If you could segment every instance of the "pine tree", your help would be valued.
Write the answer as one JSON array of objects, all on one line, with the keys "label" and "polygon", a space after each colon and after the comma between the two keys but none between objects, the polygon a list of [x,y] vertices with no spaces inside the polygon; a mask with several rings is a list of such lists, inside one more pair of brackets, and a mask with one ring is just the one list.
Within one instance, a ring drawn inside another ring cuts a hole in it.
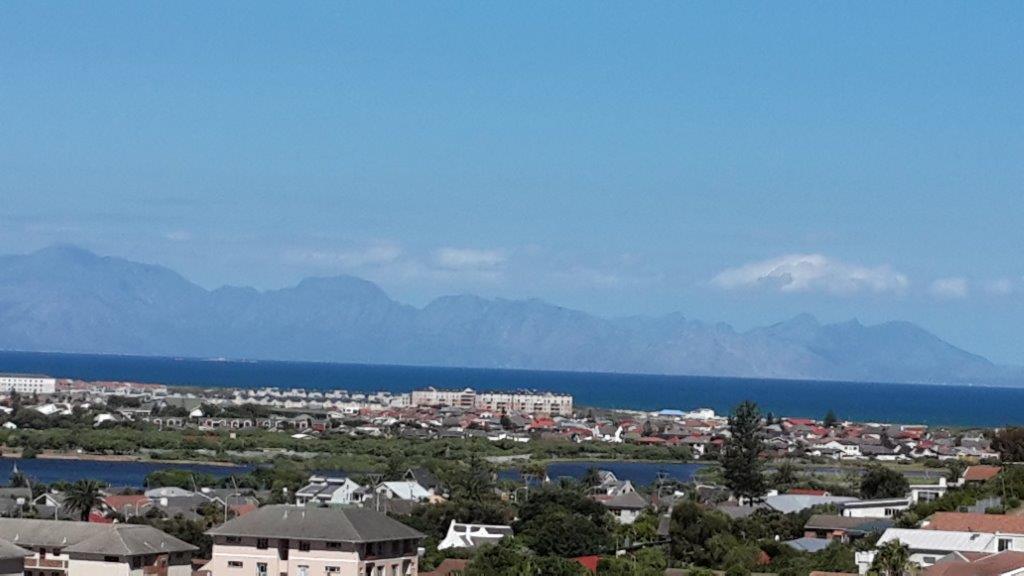
[{"label": "pine tree", "polygon": [[755,402],[745,401],[735,408],[728,421],[728,426],[731,436],[725,445],[721,459],[726,484],[736,496],[742,499],[755,500],[760,499],[767,491],[765,475],[763,471],[764,465],[761,456],[764,451],[764,434],[761,414]]},{"label": "pine tree", "polygon": [[823,421],[823,426],[826,428],[832,428],[838,423],[838,419],[836,415],[831,408],[827,413]]}]

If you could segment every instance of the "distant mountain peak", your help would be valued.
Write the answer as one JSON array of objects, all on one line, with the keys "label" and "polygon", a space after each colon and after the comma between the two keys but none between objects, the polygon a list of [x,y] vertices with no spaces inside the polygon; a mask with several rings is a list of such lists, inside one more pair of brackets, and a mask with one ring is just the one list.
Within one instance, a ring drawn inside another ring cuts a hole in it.
[{"label": "distant mountain peak", "polygon": [[704,323],[675,313],[657,317],[600,318],[538,299],[513,300],[464,294],[440,297],[421,309],[394,301],[375,283],[352,276],[306,278],[294,287],[265,291],[235,286],[206,291],[167,268],[97,255],[75,245],[55,245],[27,255],[0,257],[6,273],[0,280],[0,348],[10,349],[210,357],[234,357],[297,360],[733,376],[919,382],[1018,381],[1020,369],[996,366],[985,359],[955,347],[914,324],[902,320],[864,327],[858,320],[826,325],[808,313],[769,326],[741,332],[724,323]]}]

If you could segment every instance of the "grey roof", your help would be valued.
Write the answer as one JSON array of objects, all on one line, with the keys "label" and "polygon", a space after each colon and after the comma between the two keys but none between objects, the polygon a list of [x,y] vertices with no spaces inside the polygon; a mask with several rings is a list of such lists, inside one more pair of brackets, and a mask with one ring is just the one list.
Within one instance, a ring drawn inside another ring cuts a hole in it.
[{"label": "grey roof", "polygon": [[834,515],[816,514],[811,516],[804,526],[806,530],[841,530],[855,534],[864,535],[874,532],[881,534],[887,529],[892,527],[894,523],[892,519],[884,518],[869,518],[849,517]]},{"label": "grey roof", "polygon": [[264,507],[228,522],[209,531],[210,535],[277,538],[324,541],[353,542],[359,543],[409,539],[421,539],[425,536],[418,531],[380,513],[368,509],[350,508],[316,508],[279,505]]},{"label": "grey roof", "polygon": [[23,558],[34,555],[33,553],[11,543],[5,540],[0,539],[0,560],[5,560]]},{"label": "grey roof", "polygon": [[797,550],[809,552],[817,552],[823,550],[828,547],[831,542],[832,541],[827,539],[809,538],[804,537],[784,542],[787,545]]},{"label": "grey roof", "polygon": [[629,492],[619,494],[609,498],[598,498],[598,501],[608,508],[616,510],[641,510],[647,507],[647,501],[639,494],[635,492]]},{"label": "grey roof", "polygon": [[0,519],[0,537],[20,546],[62,548],[70,553],[81,553],[126,556],[174,552],[192,552],[197,548],[148,525],[110,524],[30,519]]}]

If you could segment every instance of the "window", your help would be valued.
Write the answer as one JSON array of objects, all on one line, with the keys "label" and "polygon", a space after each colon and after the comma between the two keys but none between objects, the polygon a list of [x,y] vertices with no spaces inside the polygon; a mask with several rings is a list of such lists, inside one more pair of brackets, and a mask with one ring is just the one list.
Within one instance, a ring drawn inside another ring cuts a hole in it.
[{"label": "window", "polygon": [[117,556],[104,556],[104,562],[111,563],[118,563],[119,561],[119,557]]},{"label": "window", "polygon": [[267,563],[264,563],[260,562],[262,563],[257,563],[257,576],[267,576]]},{"label": "window", "polygon": [[337,550],[342,548],[340,547],[342,547],[340,542],[327,542],[326,548],[332,550]]},{"label": "window", "polygon": [[228,561],[227,566],[230,568],[242,568],[243,566],[243,562],[239,561]]},{"label": "window", "polygon": [[225,540],[227,544],[237,544],[241,542],[241,538],[236,536],[228,536]]},{"label": "window", "polygon": [[1000,552],[1012,549],[1012,539],[1008,538],[998,538],[998,550]]},{"label": "window", "polygon": [[259,549],[264,550],[269,548],[269,546],[268,539],[264,538],[259,538],[261,539],[257,539],[257,543],[256,545],[257,549]]},{"label": "window", "polygon": [[325,568],[325,572],[330,574],[331,573],[336,573],[340,572],[340,567],[336,566],[326,566]]},{"label": "window", "polygon": [[298,569],[298,575],[296,576],[309,576],[309,566],[305,565],[300,565],[296,568]]},{"label": "window", "polygon": [[310,550],[310,543],[307,541],[300,541],[298,544],[298,548],[300,551],[307,552]]}]

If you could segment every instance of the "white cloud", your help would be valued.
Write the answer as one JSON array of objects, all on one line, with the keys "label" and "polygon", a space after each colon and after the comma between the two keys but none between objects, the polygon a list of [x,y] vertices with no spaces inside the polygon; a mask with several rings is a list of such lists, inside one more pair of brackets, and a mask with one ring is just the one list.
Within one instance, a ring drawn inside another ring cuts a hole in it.
[{"label": "white cloud", "polygon": [[905,275],[893,270],[888,266],[868,267],[844,262],[819,254],[791,254],[770,259],[749,263],[722,271],[712,279],[711,284],[724,289],[733,289],[757,287],[766,287],[785,292],[824,292],[834,294],[850,294],[864,291],[876,293],[902,291],[910,283]]},{"label": "white cloud", "polygon": [[466,248],[444,247],[434,251],[434,262],[440,267],[451,270],[469,270],[492,269],[503,263],[507,259],[501,251]]},{"label": "white cloud", "polygon": [[166,234],[165,237],[168,240],[176,242],[185,242],[191,240],[193,236],[190,231],[184,230],[175,230]]},{"label": "white cloud", "polygon": [[380,243],[356,248],[348,248],[337,250],[321,250],[317,249],[307,250],[292,250],[286,255],[291,261],[321,266],[340,266],[346,268],[356,268],[386,264],[393,262],[402,256],[403,250],[398,244],[390,243]]},{"label": "white cloud", "polygon": [[985,284],[985,290],[992,295],[1003,296],[1011,294],[1014,290],[1013,282],[1008,279],[1002,278],[1004,279],[999,279],[990,281]]},{"label": "white cloud", "polygon": [[960,277],[948,277],[934,280],[929,287],[929,292],[937,298],[944,299],[958,299],[966,297],[969,292],[969,284],[966,278]]}]

